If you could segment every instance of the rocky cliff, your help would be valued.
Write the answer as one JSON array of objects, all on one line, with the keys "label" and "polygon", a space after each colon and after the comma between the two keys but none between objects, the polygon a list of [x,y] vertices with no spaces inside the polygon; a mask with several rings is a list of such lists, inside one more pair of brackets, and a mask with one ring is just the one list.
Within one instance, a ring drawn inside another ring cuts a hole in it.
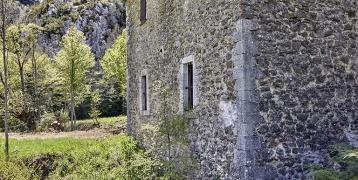
[{"label": "rocky cliff", "polygon": [[76,26],[77,28],[85,33],[87,41],[96,57],[96,59],[100,59],[103,55],[106,49],[112,45],[115,39],[121,32],[125,25],[125,9],[123,4],[119,1],[114,0],[104,1],[94,1],[48,0],[44,1],[34,0],[21,0],[20,3],[24,5],[30,5],[22,7],[27,10],[22,13],[24,18],[21,21],[33,22],[45,28],[44,33],[40,36],[39,43],[42,48],[51,56],[54,56],[59,50],[59,43],[61,38],[70,26]]},{"label": "rocky cliff", "polygon": [[[85,34],[87,42],[95,56],[97,62],[95,68],[92,69],[89,75],[89,83],[93,89],[99,89],[101,93],[102,97],[101,107],[109,107],[105,109],[100,109],[103,116],[112,116],[125,112],[124,101],[117,94],[112,92],[116,90],[116,83],[102,83],[103,74],[98,63],[104,54],[107,48],[109,48],[125,27],[125,8],[120,0],[108,0],[104,1],[88,0],[18,0],[14,8],[11,19],[17,23],[35,23],[45,29],[40,36],[38,41],[39,47],[51,57],[55,57],[60,48],[60,42],[61,38],[66,32],[69,27],[75,26]],[[78,119],[86,117],[89,109],[89,105],[86,100],[77,110]]]}]

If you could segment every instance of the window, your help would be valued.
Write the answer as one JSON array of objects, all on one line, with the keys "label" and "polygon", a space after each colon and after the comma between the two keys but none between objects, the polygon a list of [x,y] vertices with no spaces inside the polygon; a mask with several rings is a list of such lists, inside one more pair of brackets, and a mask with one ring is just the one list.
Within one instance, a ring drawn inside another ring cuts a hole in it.
[{"label": "window", "polygon": [[179,85],[180,93],[180,111],[188,111],[193,110],[197,102],[196,97],[196,83],[194,56],[189,56],[181,60],[180,81]]},{"label": "window", "polygon": [[149,115],[150,106],[149,103],[149,78],[147,70],[143,70],[140,75],[139,78],[139,107],[141,115]]},{"label": "window", "polygon": [[187,76],[187,84],[186,88],[187,92],[187,103],[186,107],[187,106],[186,110],[192,110],[193,108],[193,94],[194,96],[193,89],[193,65],[192,63],[188,63],[186,66]]},{"label": "window", "polygon": [[147,76],[142,76],[141,79],[141,90],[142,88],[141,92],[142,91],[141,95],[142,97],[141,96],[142,100],[142,111],[146,111],[148,110],[147,106],[148,108],[147,95]]},{"label": "window", "polygon": [[147,1],[145,0],[141,0],[140,7],[140,20],[143,24],[146,20],[147,18]]}]

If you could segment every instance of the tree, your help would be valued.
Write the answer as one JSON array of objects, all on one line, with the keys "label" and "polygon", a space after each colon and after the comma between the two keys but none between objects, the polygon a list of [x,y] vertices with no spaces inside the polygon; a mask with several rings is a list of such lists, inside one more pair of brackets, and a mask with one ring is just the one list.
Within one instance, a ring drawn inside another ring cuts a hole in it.
[{"label": "tree", "polygon": [[37,78],[39,77],[38,70],[38,60],[36,54],[36,45],[39,33],[43,30],[43,29],[38,26],[33,24],[28,24],[30,25],[27,25],[29,31],[28,38],[28,42],[32,44],[31,67],[32,72],[33,90],[33,97],[34,106],[35,120],[40,120],[41,117],[40,110],[39,94],[38,89],[39,84],[38,83],[39,79]]},{"label": "tree", "polygon": [[[9,68],[15,73],[12,76],[15,83],[14,83],[12,87],[13,91],[19,90],[19,92],[15,92],[19,95],[17,101],[22,102],[20,105],[18,102],[14,102],[14,104],[18,104],[16,110],[14,112],[16,117],[25,122],[28,129],[32,131],[35,127],[35,121],[32,114],[36,114],[35,117],[38,117],[37,112],[38,114],[37,91],[37,75],[37,62],[35,53],[36,51],[36,44],[38,36],[42,29],[42,28],[34,24],[30,23],[31,24],[22,24],[12,25],[7,28],[7,36],[6,40],[9,57],[12,64],[16,65]],[[33,94],[29,93],[29,81],[27,78],[27,69],[25,68],[30,68],[29,60],[31,59],[31,70],[33,87]],[[17,83],[18,79],[21,81]],[[32,102],[36,102],[33,105]],[[19,85],[19,88],[16,86]]]},{"label": "tree", "polygon": [[9,157],[9,149],[8,136],[9,138],[8,131],[8,121],[9,117],[8,102],[8,81],[7,58],[6,38],[6,12],[5,8],[6,2],[5,0],[1,0],[1,22],[2,20],[1,29],[2,33],[1,34],[2,44],[2,48],[3,68],[3,73],[2,78],[4,85],[4,113],[5,133],[5,139],[4,150],[6,158],[7,161]]},{"label": "tree", "polygon": [[101,66],[102,66],[105,73],[105,76],[109,78],[114,78],[118,81],[120,89],[121,95],[125,94],[126,84],[127,59],[126,35],[124,31],[121,36],[119,36],[111,48],[106,50],[106,52],[101,62]]},{"label": "tree", "polygon": [[100,93],[97,91],[91,93],[91,105],[90,116],[95,122],[95,124],[99,124],[98,119],[101,114],[100,110],[99,112],[100,100],[101,100]]},{"label": "tree", "polygon": [[75,108],[76,98],[87,88],[84,82],[86,77],[86,73],[93,64],[95,60],[93,55],[89,46],[85,44],[85,37],[83,33],[79,31],[74,27],[71,27],[68,31],[66,35],[62,39],[61,44],[62,48],[58,54],[56,58],[57,65],[59,69],[59,75],[61,76],[64,86],[64,90],[69,96],[70,100],[71,124],[71,129],[76,123]]}]

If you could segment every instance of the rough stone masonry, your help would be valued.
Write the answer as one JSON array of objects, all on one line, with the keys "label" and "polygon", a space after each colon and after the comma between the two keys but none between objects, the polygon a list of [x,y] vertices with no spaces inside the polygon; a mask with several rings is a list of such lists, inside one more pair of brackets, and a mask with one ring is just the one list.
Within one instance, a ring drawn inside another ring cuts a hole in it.
[{"label": "rough stone masonry", "polygon": [[[334,165],[328,160],[327,149],[330,145],[345,142],[357,146],[358,122],[358,8],[358,0],[146,0],[146,20],[141,22],[141,0],[127,1],[128,49],[128,127],[131,133],[138,137],[140,125],[144,123],[158,120],[158,113],[162,103],[159,91],[155,85],[159,81],[173,88],[174,92],[168,103],[175,113],[188,114],[182,107],[185,102],[183,79],[189,75],[182,71],[187,59],[193,64],[194,78],[193,84],[194,108],[191,112],[190,125],[192,153],[196,155],[199,163],[199,170],[191,179],[299,179],[308,178],[305,164],[318,164],[329,167]],[[148,107],[143,112],[143,102],[147,102]],[[143,87],[143,72],[145,72],[145,91]],[[143,100],[143,91],[147,99]]]}]

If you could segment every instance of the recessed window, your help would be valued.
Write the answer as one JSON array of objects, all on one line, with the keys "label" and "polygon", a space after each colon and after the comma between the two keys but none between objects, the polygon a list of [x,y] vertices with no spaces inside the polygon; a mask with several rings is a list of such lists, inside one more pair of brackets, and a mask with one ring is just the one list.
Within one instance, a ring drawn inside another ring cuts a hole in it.
[{"label": "recessed window", "polygon": [[141,95],[142,97],[141,96],[142,100],[142,111],[147,111],[148,109],[147,94],[148,96],[147,91],[147,76],[145,75],[146,76],[142,76],[141,79],[141,90],[142,88],[141,92],[142,91]]},{"label": "recessed window", "polygon": [[180,111],[189,111],[193,110],[197,102],[196,97],[196,82],[194,58],[193,56],[189,56],[181,60],[180,80],[179,87],[180,85]]},{"label": "recessed window", "polygon": [[185,89],[186,89],[187,98],[186,102],[187,102],[186,106],[186,110],[192,110],[194,105],[193,94],[194,96],[193,87],[193,78],[194,80],[193,73],[193,63],[191,62],[186,64],[187,81]]},{"label": "recessed window", "polygon": [[150,106],[149,101],[149,95],[150,97],[149,90],[149,78],[147,70],[143,70],[140,75],[139,78],[139,106],[141,114],[142,115],[149,115]]},{"label": "recessed window", "polygon": [[147,1],[145,0],[141,0],[140,7],[140,20],[143,24],[147,19]]}]

